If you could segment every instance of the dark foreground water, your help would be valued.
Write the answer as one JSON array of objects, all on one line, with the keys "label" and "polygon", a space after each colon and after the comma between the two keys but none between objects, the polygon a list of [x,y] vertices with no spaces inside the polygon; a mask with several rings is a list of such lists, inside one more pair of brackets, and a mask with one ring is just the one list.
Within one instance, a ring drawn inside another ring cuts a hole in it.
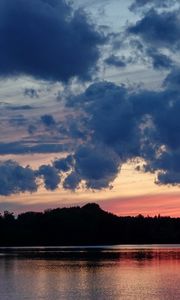
[{"label": "dark foreground water", "polygon": [[104,300],[118,299],[131,300],[171,300],[180,299],[180,245],[166,245],[138,246],[135,245],[131,246],[83,247],[64,247],[54,248],[50,247],[46,248],[41,247],[31,248],[0,248],[0,299],[5,300],[32,300],[40,299],[51,300],[70,300],[68,299],[79,300],[83,299]]}]

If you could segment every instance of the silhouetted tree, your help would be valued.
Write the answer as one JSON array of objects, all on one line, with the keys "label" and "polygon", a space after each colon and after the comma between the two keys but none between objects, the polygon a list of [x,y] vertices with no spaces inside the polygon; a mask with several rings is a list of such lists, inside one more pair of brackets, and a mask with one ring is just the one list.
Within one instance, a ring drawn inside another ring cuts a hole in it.
[{"label": "silhouetted tree", "polygon": [[1,233],[0,246],[33,245],[84,245],[140,243],[180,243],[180,218],[161,217],[160,215],[153,217],[144,217],[142,214],[135,217],[118,217],[110,213],[103,211],[98,204],[93,203],[85,205],[81,209],[80,207],[49,209],[43,212],[28,212],[20,214],[15,218],[13,213],[5,211],[3,216],[0,214],[0,231]]}]

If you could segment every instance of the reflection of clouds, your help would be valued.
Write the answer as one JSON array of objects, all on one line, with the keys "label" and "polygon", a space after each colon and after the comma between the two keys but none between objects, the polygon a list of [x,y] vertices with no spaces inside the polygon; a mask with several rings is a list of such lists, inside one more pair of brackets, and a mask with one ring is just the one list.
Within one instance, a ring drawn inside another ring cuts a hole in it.
[{"label": "reflection of clouds", "polygon": [[153,250],[153,254],[157,253],[157,257],[150,259],[142,259],[138,260],[133,258],[132,249],[126,257],[118,258],[118,254],[114,254],[115,259],[105,259],[103,253],[97,252],[98,259],[86,260],[61,260],[56,258],[48,260],[49,259],[13,259],[1,258],[1,281],[0,283],[1,295],[4,299],[12,296],[12,291],[9,287],[10,283],[14,286],[13,297],[17,300],[20,294],[25,299],[27,294],[30,300],[40,298],[48,299],[144,299],[148,300],[153,299],[180,299],[179,287],[180,275],[180,265],[179,257],[172,257],[172,253],[178,253],[171,248],[171,254],[167,252],[162,252],[162,256],[158,256],[158,248]]}]

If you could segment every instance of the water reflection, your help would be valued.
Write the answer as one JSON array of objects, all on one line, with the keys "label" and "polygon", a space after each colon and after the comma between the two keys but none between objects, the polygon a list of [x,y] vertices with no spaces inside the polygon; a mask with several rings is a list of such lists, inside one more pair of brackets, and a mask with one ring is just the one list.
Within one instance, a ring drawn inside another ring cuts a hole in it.
[{"label": "water reflection", "polygon": [[0,285],[1,299],[5,300],[38,299],[56,300],[97,299],[148,300],[165,299],[169,300],[174,299],[180,299],[180,246],[160,246],[132,246],[96,247],[54,248],[50,247],[46,248],[22,248],[0,249]]}]

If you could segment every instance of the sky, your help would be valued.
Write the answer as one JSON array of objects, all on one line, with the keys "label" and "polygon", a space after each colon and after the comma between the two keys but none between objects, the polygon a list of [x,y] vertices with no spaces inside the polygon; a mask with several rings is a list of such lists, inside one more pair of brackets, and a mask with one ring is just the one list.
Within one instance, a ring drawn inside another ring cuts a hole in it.
[{"label": "sky", "polygon": [[99,203],[101,207],[118,215],[167,215],[180,217],[180,63],[180,4],[178,0],[95,0],[78,0],[74,1],[54,0],[0,0],[0,125],[0,211],[9,210],[18,213],[29,210],[41,211],[48,208],[83,205],[89,202]]}]

